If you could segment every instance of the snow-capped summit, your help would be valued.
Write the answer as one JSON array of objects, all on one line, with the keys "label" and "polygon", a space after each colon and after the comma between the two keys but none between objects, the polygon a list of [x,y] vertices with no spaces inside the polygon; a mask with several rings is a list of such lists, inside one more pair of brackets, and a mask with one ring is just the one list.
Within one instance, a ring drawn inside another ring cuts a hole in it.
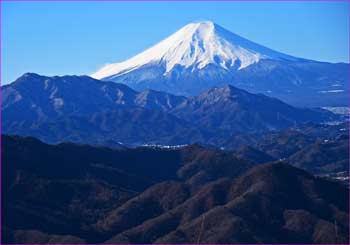
[{"label": "snow-capped summit", "polygon": [[100,79],[124,74],[146,65],[154,64],[163,65],[165,69],[164,75],[170,72],[177,65],[187,68],[196,69],[201,69],[210,64],[229,70],[234,69],[241,69],[258,62],[262,59],[295,60],[296,58],[275,51],[252,42],[229,31],[210,21],[197,22],[186,25],[175,33],[154,46],[126,61],[107,65],[92,75],[92,77]]},{"label": "snow-capped summit", "polygon": [[[92,75],[94,78],[126,84],[136,90],[141,91],[147,89],[157,90],[179,95],[196,95],[212,87],[218,87],[229,84],[253,93],[262,93],[269,96],[278,98],[294,105],[309,106],[322,106],[329,105],[340,106],[347,105],[349,85],[347,81],[349,65],[340,63],[336,64],[314,61],[287,55],[263,46],[237,35],[210,21],[189,23],[167,38],[152,47],[125,61],[107,65]],[[339,85],[338,93],[324,93],[321,91],[334,91],[334,84]]]}]

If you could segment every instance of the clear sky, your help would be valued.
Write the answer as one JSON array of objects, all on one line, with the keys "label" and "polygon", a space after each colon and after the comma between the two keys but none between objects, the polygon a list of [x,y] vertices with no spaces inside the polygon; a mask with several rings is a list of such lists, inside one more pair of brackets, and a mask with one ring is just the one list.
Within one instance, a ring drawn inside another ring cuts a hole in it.
[{"label": "clear sky", "polygon": [[1,40],[2,84],[11,82],[21,75],[26,72],[33,72],[45,75],[90,74],[107,63],[122,61],[155,44],[188,23],[200,20],[210,20],[244,37],[273,49],[295,56],[322,61],[337,62],[348,62],[349,57],[349,3],[343,2],[161,2],[2,2]]}]

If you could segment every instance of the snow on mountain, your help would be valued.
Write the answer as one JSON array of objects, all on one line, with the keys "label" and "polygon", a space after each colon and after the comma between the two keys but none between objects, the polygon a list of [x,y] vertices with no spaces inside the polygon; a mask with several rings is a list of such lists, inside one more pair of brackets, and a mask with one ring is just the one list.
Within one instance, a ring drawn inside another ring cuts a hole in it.
[{"label": "snow on mountain", "polygon": [[154,46],[124,62],[111,64],[107,65],[92,75],[93,78],[102,79],[110,76],[121,75],[148,64],[161,64],[165,66],[165,74],[169,73],[177,64],[186,68],[190,67],[193,69],[201,69],[205,67],[209,64],[213,64],[222,68],[229,70],[233,68],[240,69],[246,68],[250,65],[258,62],[262,59],[287,60],[296,60],[297,58],[277,52],[257,44],[235,34],[210,21],[205,21],[188,24],[169,37]]},{"label": "snow on mountain", "polygon": [[320,62],[291,56],[273,50],[255,43],[237,35],[210,21],[190,23],[175,33],[154,46],[135,56],[123,62],[106,65],[91,76],[102,80],[123,83],[138,91],[149,89],[168,92],[177,95],[194,96],[212,87],[218,87],[229,84],[252,93],[262,93],[268,96],[275,97],[291,104],[305,107],[346,106],[348,101],[347,95],[349,90],[348,76],[349,64]]}]

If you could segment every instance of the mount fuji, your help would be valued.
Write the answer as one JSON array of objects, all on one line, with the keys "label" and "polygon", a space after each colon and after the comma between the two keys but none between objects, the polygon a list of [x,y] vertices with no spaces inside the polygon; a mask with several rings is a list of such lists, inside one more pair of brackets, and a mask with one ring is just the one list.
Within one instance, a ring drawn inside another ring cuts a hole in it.
[{"label": "mount fuji", "polygon": [[243,38],[210,21],[190,23],[156,45],[125,61],[106,65],[90,76],[94,78],[126,84],[136,90],[153,89],[181,95],[196,95],[212,87],[230,84],[254,93],[261,93],[284,100],[289,103],[300,106],[342,106],[347,105],[347,95],[349,88],[347,80],[349,64],[320,62],[296,57],[278,52]]}]

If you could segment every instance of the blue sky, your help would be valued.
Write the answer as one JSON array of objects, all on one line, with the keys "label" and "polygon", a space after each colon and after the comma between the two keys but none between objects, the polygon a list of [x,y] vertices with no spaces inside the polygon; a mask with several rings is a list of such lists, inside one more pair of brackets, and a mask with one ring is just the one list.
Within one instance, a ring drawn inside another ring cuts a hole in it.
[{"label": "blue sky", "polygon": [[349,12],[349,3],[343,2],[161,2],[2,2],[2,31],[1,35],[2,47],[2,73],[1,82],[5,84],[13,81],[25,72],[33,72],[45,75],[90,74],[107,63],[118,62],[130,57],[158,42],[190,22],[201,20],[211,20],[235,33],[258,43],[279,51],[296,56],[323,61],[338,62],[347,62],[349,58],[349,26],[348,22]]}]

